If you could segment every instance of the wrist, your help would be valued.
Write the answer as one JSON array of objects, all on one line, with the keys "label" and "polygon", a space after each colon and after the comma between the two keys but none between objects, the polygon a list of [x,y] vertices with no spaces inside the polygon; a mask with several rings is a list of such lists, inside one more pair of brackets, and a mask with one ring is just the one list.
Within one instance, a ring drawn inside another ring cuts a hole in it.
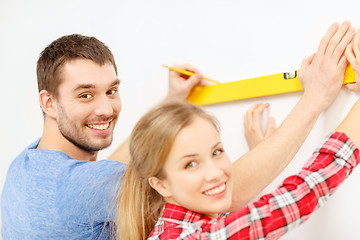
[{"label": "wrist", "polygon": [[294,127],[302,129],[306,131],[307,127],[311,125],[310,129],[312,126],[325,108],[324,108],[323,104],[319,104],[318,102],[314,102],[315,98],[309,97],[304,94],[299,100],[283,123],[281,124],[284,125],[288,128],[290,128]]},{"label": "wrist", "polygon": [[306,112],[307,112],[314,115],[318,115],[323,111],[329,107],[331,105],[332,101],[328,100],[329,99],[325,96],[322,96],[318,94],[314,93],[308,93],[304,92],[299,101],[298,104],[299,105],[304,108]]}]

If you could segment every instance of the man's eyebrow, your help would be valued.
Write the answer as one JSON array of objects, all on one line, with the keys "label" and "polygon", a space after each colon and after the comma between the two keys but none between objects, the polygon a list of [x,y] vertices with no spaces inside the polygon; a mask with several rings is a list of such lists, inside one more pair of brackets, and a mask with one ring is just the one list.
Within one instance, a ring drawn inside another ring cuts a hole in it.
[{"label": "man's eyebrow", "polygon": [[121,81],[119,78],[115,78],[117,79],[111,84],[111,86],[118,85],[122,82]]},{"label": "man's eyebrow", "polygon": [[79,84],[75,89],[74,87],[74,91],[77,91],[81,89],[86,89],[95,88],[95,85],[93,84]]},{"label": "man's eyebrow", "polygon": [[[81,89],[88,89],[95,88],[97,87],[93,84],[89,84],[85,83],[86,84],[79,84],[75,89],[74,87],[74,91],[77,91]],[[117,78],[111,83],[110,87],[117,85],[119,85],[121,81],[119,81],[121,80]]]}]

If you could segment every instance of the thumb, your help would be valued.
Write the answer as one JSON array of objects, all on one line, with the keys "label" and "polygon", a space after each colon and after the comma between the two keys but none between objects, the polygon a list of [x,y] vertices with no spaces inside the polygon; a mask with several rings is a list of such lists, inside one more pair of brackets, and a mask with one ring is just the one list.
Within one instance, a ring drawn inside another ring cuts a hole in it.
[{"label": "thumb", "polygon": [[341,70],[342,70],[342,74],[345,74],[345,70],[349,62],[347,60],[345,56],[341,57],[341,58],[338,65]]},{"label": "thumb", "polygon": [[358,92],[360,92],[360,86],[359,88],[358,84],[354,83],[349,83],[345,85],[345,88],[351,91]]},{"label": "thumb", "polygon": [[265,133],[265,137],[267,137],[272,134],[275,130],[276,129],[276,125],[274,117],[270,117],[268,120],[267,128]]},{"label": "thumb", "polygon": [[316,54],[314,52],[313,54],[306,58],[302,61],[301,68],[304,67],[305,67],[311,64],[313,61]]},{"label": "thumb", "polygon": [[201,81],[203,77],[201,74],[195,73],[197,74],[195,74],[189,78],[188,78],[186,82],[189,87],[191,88],[199,84],[200,84]]},{"label": "thumb", "polygon": [[307,58],[307,59],[310,65],[313,61],[314,59],[314,58],[316,55],[316,53],[314,53]]}]

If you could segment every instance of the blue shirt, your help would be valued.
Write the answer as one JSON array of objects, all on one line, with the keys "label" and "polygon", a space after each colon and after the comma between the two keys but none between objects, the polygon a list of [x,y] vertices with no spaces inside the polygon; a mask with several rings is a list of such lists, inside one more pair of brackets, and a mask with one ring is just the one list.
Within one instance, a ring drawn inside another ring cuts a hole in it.
[{"label": "blue shirt", "polygon": [[113,234],[113,221],[116,213],[115,208],[117,192],[121,183],[121,177],[126,169],[127,165],[116,161],[83,161],[75,160],[63,152],[35,148],[40,141],[36,141],[26,149],[13,161],[8,170],[1,198],[2,224],[2,239],[89,239],[110,239]]}]

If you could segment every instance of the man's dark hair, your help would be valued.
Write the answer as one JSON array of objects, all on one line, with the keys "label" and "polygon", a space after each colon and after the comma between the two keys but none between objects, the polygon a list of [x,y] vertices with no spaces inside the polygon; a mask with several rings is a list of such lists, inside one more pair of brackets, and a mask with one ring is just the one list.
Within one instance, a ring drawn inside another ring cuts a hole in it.
[{"label": "man's dark hair", "polygon": [[100,65],[108,63],[112,64],[117,75],[117,69],[113,55],[109,49],[105,44],[94,37],[83,36],[79,34],[73,34],[71,35],[63,36],[53,42],[44,49],[41,53],[37,63],[37,74],[38,88],[39,92],[44,89],[57,97],[58,93],[58,87],[61,83],[61,70],[65,63],[75,59],[88,59]]}]

